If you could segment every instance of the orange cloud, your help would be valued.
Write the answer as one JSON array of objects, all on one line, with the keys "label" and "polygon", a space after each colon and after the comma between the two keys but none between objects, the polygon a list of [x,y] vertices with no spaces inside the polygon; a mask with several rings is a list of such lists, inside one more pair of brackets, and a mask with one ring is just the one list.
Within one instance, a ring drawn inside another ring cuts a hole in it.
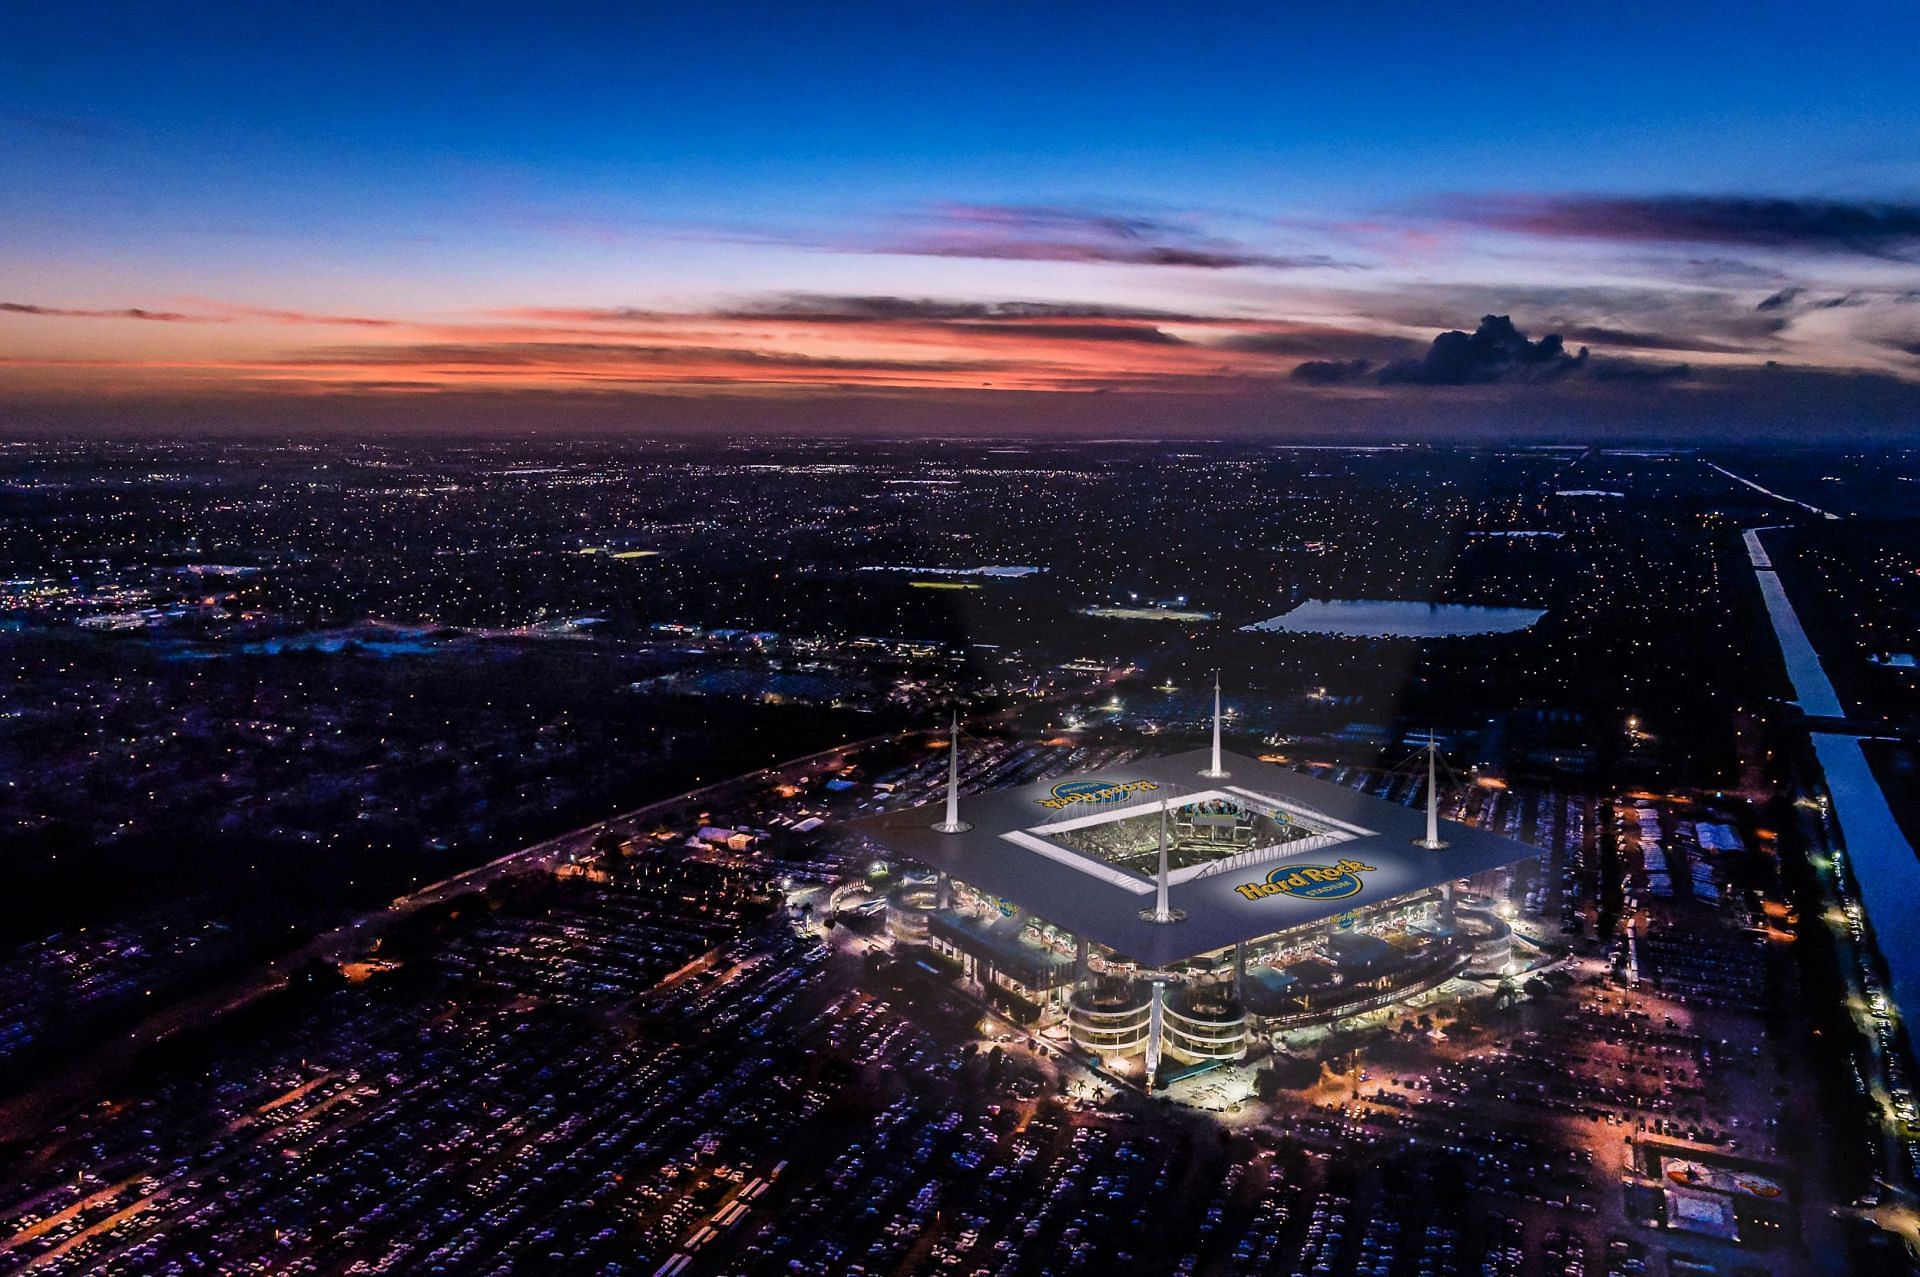
[{"label": "orange cloud", "polygon": [[[1297,359],[1245,339],[1262,334],[1322,331],[1312,325],[1099,306],[954,303],[920,299],[801,296],[706,312],[668,313],[626,308],[529,307],[494,310],[472,320],[403,320],[266,308],[199,299],[177,318],[244,329],[254,347],[193,352],[142,350],[144,357],[80,352],[14,356],[0,362],[17,377],[58,375],[62,381],[175,378],[194,383],[216,379],[285,385],[323,377],[330,382],[418,385],[571,388],[606,386],[980,388],[1051,391],[1123,388],[1146,390],[1227,375],[1280,375]],[[288,325],[356,327],[379,333],[379,340],[351,344],[284,347],[270,333]],[[36,306],[15,313],[66,313]],[[99,312],[100,317],[131,317],[135,312]]]}]

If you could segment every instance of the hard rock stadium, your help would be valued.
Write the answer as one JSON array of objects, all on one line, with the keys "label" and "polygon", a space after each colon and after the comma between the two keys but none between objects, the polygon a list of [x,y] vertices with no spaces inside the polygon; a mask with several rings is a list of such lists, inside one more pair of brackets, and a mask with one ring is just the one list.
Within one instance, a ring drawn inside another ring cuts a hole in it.
[{"label": "hard rock stadium", "polygon": [[1151,1079],[1180,1068],[1241,1059],[1262,1039],[1406,1001],[1447,981],[1508,934],[1497,908],[1518,864],[1537,855],[1527,845],[1437,818],[1430,777],[1426,814],[1221,749],[1200,750],[962,798],[953,781],[945,802],[889,812],[856,823],[904,867],[888,897],[887,926],[897,947],[920,947],[927,962],[1018,1023],[1064,1033],[1082,1051]]}]

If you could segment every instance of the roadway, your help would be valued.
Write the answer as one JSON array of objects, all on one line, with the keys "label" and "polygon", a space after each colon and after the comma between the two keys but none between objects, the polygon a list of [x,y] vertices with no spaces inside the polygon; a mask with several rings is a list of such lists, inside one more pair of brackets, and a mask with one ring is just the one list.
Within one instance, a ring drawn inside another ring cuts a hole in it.
[{"label": "roadway", "polygon": [[[1826,919],[1843,959],[1856,1028],[1868,1048],[1869,1089],[1881,1113],[1883,1167],[1887,1181],[1909,1192],[1913,1184],[1912,1164],[1903,1155],[1912,1128],[1897,1099],[1899,1070],[1888,1057],[1865,976],[1876,964],[1886,968],[1895,1016],[1903,1008],[1920,1007],[1920,931],[1910,923],[1911,902],[1920,896],[1920,859],[1906,840],[1865,755],[1859,735],[1815,731],[1808,734],[1828,795],[1810,804],[1819,814],[1813,842],[1835,850],[1826,863],[1814,862],[1826,892],[1835,902]],[[1797,700],[1804,713],[1845,720],[1846,713],[1778,577],[1756,527],[1743,534]],[[1912,1246],[1920,1232],[1904,1212],[1902,1230]],[[1871,936],[1858,923],[1863,906]]]}]

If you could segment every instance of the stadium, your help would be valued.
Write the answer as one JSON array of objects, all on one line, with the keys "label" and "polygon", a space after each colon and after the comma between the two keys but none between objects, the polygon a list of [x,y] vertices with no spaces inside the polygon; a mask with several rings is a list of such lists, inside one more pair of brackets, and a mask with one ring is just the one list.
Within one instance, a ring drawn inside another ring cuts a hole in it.
[{"label": "stadium", "polygon": [[885,813],[856,823],[897,862],[912,862],[889,896],[887,926],[894,940],[1016,1022],[1054,1031],[1119,1072],[1162,1078],[1176,1069],[1244,1058],[1255,1043],[1285,1032],[1388,1006],[1440,986],[1508,935],[1498,909],[1517,865],[1537,854],[1524,844],[1438,818],[1430,779],[1425,814],[1215,747],[962,798],[951,778],[946,802]]}]

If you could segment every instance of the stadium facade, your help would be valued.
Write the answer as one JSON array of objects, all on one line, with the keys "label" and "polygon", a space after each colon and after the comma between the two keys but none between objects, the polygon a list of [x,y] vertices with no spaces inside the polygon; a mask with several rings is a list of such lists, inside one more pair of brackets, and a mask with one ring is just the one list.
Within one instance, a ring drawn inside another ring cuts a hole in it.
[{"label": "stadium facade", "polygon": [[928,957],[1008,1016],[1035,1026],[1062,1024],[1075,1046],[1118,1064],[1139,1059],[1150,1078],[1163,1068],[1242,1058],[1256,1038],[1400,1002],[1446,981],[1506,930],[1494,904],[1516,865],[1537,855],[1531,847],[1221,749],[1215,747],[961,798],[954,772],[944,802],[877,815],[856,826],[909,866],[890,895],[887,924],[897,944],[925,947]]}]

